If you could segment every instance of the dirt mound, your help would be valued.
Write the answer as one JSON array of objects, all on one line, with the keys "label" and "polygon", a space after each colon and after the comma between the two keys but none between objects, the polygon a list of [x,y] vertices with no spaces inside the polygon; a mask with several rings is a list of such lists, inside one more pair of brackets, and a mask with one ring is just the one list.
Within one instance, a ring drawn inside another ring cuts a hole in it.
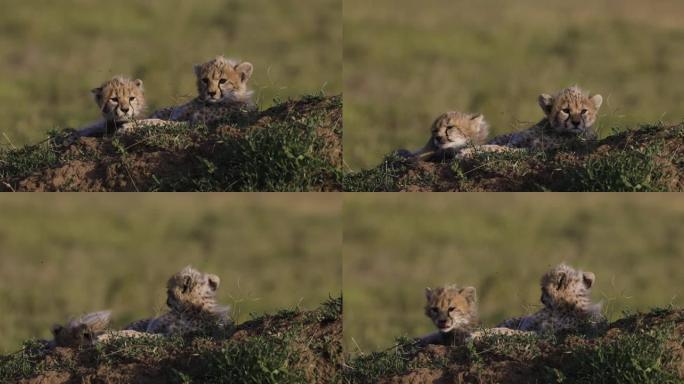
[{"label": "dirt mound", "polygon": [[450,159],[435,159],[424,161],[404,158],[395,153],[386,157],[382,164],[373,169],[347,174],[344,183],[346,191],[680,191],[684,190],[684,125],[665,126],[653,125],[614,134],[596,142],[586,142],[551,151],[508,153],[479,153],[471,159],[460,160]]},{"label": "dirt mound", "polygon": [[328,301],[315,311],[284,310],[272,315],[266,315],[241,324],[223,336],[194,335],[183,338],[157,338],[121,339],[110,343],[82,349],[58,348],[47,350],[39,342],[27,342],[23,350],[13,355],[0,357],[0,381],[30,384],[95,383],[184,383],[188,382],[211,383],[333,383],[342,365],[342,298],[335,298]]},{"label": "dirt mound", "polygon": [[69,145],[60,144],[64,133],[55,133],[53,139],[41,144],[16,150],[0,150],[0,189],[22,191],[205,191],[249,190],[288,191],[308,190],[313,191],[341,190],[342,158],[342,105],[341,96],[329,97],[305,97],[299,100],[285,102],[262,112],[239,114],[214,125],[143,127],[132,133],[122,133],[100,138],[82,138]]},{"label": "dirt mound", "polygon": [[526,336],[507,337],[503,336],[492,336],[468,345],[418,347],[406,340],[402,341],[396,349],[357,357],[351,360],[345,374],[350,382],[411,383],[612,383],[684,383],[684,310],[663,309],[632,315],[608,325],[606,329],[592,335],[568,334],[542,337]]}]

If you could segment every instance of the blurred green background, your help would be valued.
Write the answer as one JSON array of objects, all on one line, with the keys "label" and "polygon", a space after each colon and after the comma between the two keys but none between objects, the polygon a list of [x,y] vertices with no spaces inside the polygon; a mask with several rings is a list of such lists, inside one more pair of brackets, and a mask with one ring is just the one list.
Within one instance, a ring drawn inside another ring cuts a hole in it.
[{"label": "blurred green background", "polygon": [[219,275],[222,281],[218,291],[218,301],[232,306],[238,323],[250,319],[250,313],[260,314],[293,307],[314,308],[327,299],[341,294],[341,197],[336,194],[126,194],[60,194],[38,198],[34,195],[7,195],[0,199],[0,332],[0,354],[18,350],[22,341],[30,337],[48,337],[51,324],[91,311],[111,308],[115,326],[122,326],[129,321],[161,313],[165,307],[165,286],[167,278],[187,265]]},{"label": "blurred green background", "polygon": [[424,288],[451,283],[476,286],[479,298],[481,318],[485,326],[492,326],[505,318],[532,312],[539,308],[539,280],[544,271],[563,261],[577,268],[594,272],[597,278],[591,293],[594,301],[604,301],[604,309],[610,320],[621,317],[624,310],[635,311],[670,305],[681,307],[684,303],[684,199],[674,194],[496,194],[434,194],[344,194],[343,266],[345,346],[350,353],[366,352],[390,347],[398,336],[418,337],[434,330],[432,323],[424,314]]},{"label": "blurred green background", "polygon": [[418,149],[429,137],[429,126],[437,115],[449,109],[483,113],[492,126],[492,134],[521,129],[539,121],[543,116],[537,102],[539,93],[553,93],[564,87],[577,84],[605,97],[597,127],[603,137],[613,130],[658,121],[681,122],[684,118],[684,1],[678,0],[546,0],[426,0],[419,2],[408,0],[344,0],[344,20],[345,162],[354,171],[377,165],[385,154],[397,148]]},{"label": "blurred green background", "polygon": [[158,107],[184,102],[196,95],[192,64],[204,62],[220,54],[253,62],[255,69],[250,84],[262,109],[272,105],[273,100],[324,92],[331,94],[340,93],[342,86],[342,0],[210,0],[196,1],[174,0],[123,0],[112,2],[93,0],[3,0],[0,16],[0,145],[33,143],[46,136],[46,131],[52,128],[79,127],[100,117],[89,91],[117,73],[143,79],[150,112]]}]

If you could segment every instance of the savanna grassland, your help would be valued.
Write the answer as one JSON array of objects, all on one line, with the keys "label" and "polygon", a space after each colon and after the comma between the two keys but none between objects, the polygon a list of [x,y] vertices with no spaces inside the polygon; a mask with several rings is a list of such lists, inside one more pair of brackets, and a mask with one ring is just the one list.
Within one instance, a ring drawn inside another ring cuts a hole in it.
[{"label": "savanna grassland", "polygon": [[371,2],[346,0],[344,12],[345,163],[352,172],[378,165],[387,153],[399,148],[418,149],[427,141],[430,124],[439,113],[455,109],[483,113],[492,126],[492,135],[523,128],[542,119],[542,114],[536,102],[538,94],[554,92],[565,86],[578,84],[605,97],[597,127],[602,138],[617,130],[661,122],[680,123],[684,118],[684,65],[684,25],[680,20],[684,10],[684,3],[677,0],[659,0],[646,2],[637,0],[565,1],[554,0],[541,3],[533,0],[511,1],[498,0],[468,1],[429,0],[419,4],[405,0],[382,0]]},{"label": "savanna grassland", "polygon": [[341,0],[305,1],[242,1],[208,0],[201,3],[173,0],[103,2],[92,0],[69,0],[57,2],[45,0],[18,1],[8,0],[2,4],[7,11],[0,14],[0,144],[10,147],[33,143],[45,138],[47,130],[80,127],[98,118],[99,114],[90,94],[91,89],[118,73],[143,79],[150,110],[187,101],[196,94],[192,64],[206,61],[220,54],[252,62],[256,68],[249,85],[255,90],[255,98],[261,108],[272,106],[278,100],[324,92],[331,95],[341,92],[342,42]]},{"label": "savanna grassland", "polygon": [[347,194],[344,198],[344,239],[343,252],[345,348],[352,356],[392,347],[396,338],[422,336],[435,328],[424,314],[424,288],[450,283],[475,286],[479,296],[481,320],[484,326],[492,326],[505,318],[535,311],[540,305],[539,277],[550,267],[562,262],[596,273],[592,294],[594,301],[603,301],[604,311],[610,321],[621,319],[624,311],[648,311],[655,308],[682,307],[682,284],[684,273],[678,266],[684,261],[684,202],[676,195],[577,194],[507,194],[494,197],[488,194],[431,195]]},{"label": "savanna grassland", "polygon": [[8,196],[0,201],[0,332],[0,354],[15,352],[28,338],[47,338],[52,324],[86,312],[104,309],[113,310],[113,327],[119,327],[132,320],[160,313],[165,307],[165,284],[168,277],[187,265],[219,275],[221,279],[217,300],[233,307],[237,323],[242,323],[257,315],[298,307],[312,309],[341,294],[341,199],[334,195],[274,195],[256,194],[244,195],[142,196],[80,194],[37,199],[27,196]]}]

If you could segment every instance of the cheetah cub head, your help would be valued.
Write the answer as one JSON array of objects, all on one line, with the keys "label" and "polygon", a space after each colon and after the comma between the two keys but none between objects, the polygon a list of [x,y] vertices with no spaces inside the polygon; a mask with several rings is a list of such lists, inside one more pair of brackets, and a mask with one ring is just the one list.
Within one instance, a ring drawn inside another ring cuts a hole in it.
[{"label": "cheetah cub head", "polygon": [[83,346],[91,344],[96,340],[98,335],[102,334],[108,326],[110,321],[111,315],[111,311],[102,311],[88,314],[76,319],[72,319],[65,325],[54,325],[51,330],[54,338],[52,344],[56,346],[65,347],[74,347]]},{"label": "cheetah cub head", "polygon": [[100,86],[91,90],[95,100],[102,113],[105,120],[116,122],[125,122],[133,120],[142,114],[146,107],[142,80],[139,79],[133,80],[120,76],[116,76]]},{"label": "cheetah cub head", "polygon": [[206,103],[213,103],[221,101],[239,101],[246,102],[250,101],[252,92],[247,89],[247,83],[251,76],[253,71],[253,65],[248,62],[238,62],[219,56],[214,59],[206,63],[194,65],[194,69],[197,79],[197,85],[199,98]]},{"label": "cheetah cub head", "polygon": [[209,311],[213,311],[217,308],[215,295],[220,283],[220,279],[217,275],[203,273],[196,270],[189,266],[174,275],[167,281],[167,305],[173,310],[180,312],[184,312],[190,310]]},{"label": "cheetah cub head", "polygon": [[467,329],[475,324],[477,320],[477,308],[476,291],[474,287],[459,288],[452,285],[433,289],[426,288],[425,293],[427,301],[425,308],[425,313],[433,322],[440,332],[446,333],[456,329]]},{"label": "cheetah cub head", "polygon": [[576,310],[583,311],[600,312],[600,304],[596,305],[591,305],[590,290],[595,280],[595,275],[591,272],[584,272],[573,268],[564,264],[560,264],[543,275],[541,281],[541,301],[545,307],[554,310]]},{"label": "cheetah cub head", "polygon": [[441,115],[433,122],[431,130],[432,144],[434,148],[439,150],[452,149],[458,149],[466,146],[471,143],[474,144],[480,144],[484,141],[488,134],[488,125],[481,114],[469,114],[453,111]]},{"label": "cheetah cub head", "polygon": [[553,96],[546,94],[540,94],[538,101],[540,106],[547,118],[553,130],[560,133],[567,133],[580,134],[590,132],[597,118],[598,111],[601,105],[603,100],[602,96],[598,94],[590,96],[586,94],[579,88],[575,86],[561,90],[557,95]]}]

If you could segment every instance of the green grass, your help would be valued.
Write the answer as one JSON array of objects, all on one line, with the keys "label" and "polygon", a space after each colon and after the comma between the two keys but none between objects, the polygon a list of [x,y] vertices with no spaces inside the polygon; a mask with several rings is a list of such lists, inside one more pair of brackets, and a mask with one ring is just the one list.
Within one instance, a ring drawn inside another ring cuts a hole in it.
[{"label": "green grass", "polygon": [[656,306],[682,305],[682,271],[672,267],[684,261],[684,233],[680,224],[684,218],[684,206],[678,195],[568,194],[537,195],[520,193],[491,196],[487,194],[429,194],[345,194],[344,199],[344,224],[343,269],[345,296],[345,349],[354,354],[387,349],[398,336],[417,337],[431,332],[434,327],[424,313],[424,288],[450,283],[477,287],[481,319],[485,326],[492,326],[506,318],[535,311],[539,306],[539,278],[548,268],[563,262],[597,274],[592,296],[595,301],[603,301],[605,312],[612,321],[626,309],[642,310]]},{"label": "green grass", "polygon": [[[0,356],[0,378],[4,381],[35,377],[42,374],[68,374],[75,380],[93,379],[107,380],[108,376],[122,380],[139,379],[143,373],[145,377],[172,383],[206,382],[215,383],[298,383],[309,382],[324,383],[333,382],[335,371],[324,373],[324,367],[335,370],[342,362],[341,341],[337,332],[341,330],[342,298],[329,298],[317,309],[310,311],[303,310],[298,307],[278,314],[257,316],[248,322],[237,327],[238,333],[258,326],[257,334],[237,340],[231,339],[231,334],[216,338],[203,335],[161,338],[152,337],[116,339],[105,344],[54,353],[44,350],[38,342],[26,341],[21,351],[8,356]],[[337,331],[331,327],[314,339],[308,335],[323,326],[338,323]],[[315,359],[321,366],[316,368],[309,366],[309,359]]]},{"label": "green grass", "polygon": [[386,156],[381,163],[373,168],[345,174],[343,183],[345,191],[410,191],[416,189],[425,191],[527,191],[632,192],[652,192],[679,191],[683,188],[678,176],[684,169],[681,150],[684,143],[684,125],[665,126],[659,123],[615,133],[595,143],[572,143],[564,147],[545,151],[537,150],[528,150],[495,153],[481,152],[468,159],[431,159],[428,163],[402,157],[394,152]]},{"label": "green grass", "polygon": [[429,353],[416,346],[409,340],[399,340],[397,346],[385,351],[366,354],[350,358],[344,375],[347,383],[366,382],[376,382],[381,378],[405,375],[410,372],[430,370],[442,373],[443,377],[466,377],[475,382],[488,383],[493,382],[516,383],[520,382],[539,383],[683,383],[677,372],[677,365],[681,363],[681,358],[673,348],[673,344],[679,344],[672,323],[665,323],[650,327],[644,327],[633,332],[623,332],[613,336],[600,336],[589,338],[583,336],[561,337],[552,335],[540,336],[488,336],[475,343],[450,347],[443,351]]},{"label": "green grass", "polygon": [[327,299],[330,293],[341,292],[340,250],[341,246],[341,204],[339,196],[318,194],[278,195],[253,194],[245,195],[79,195],[47,196],[38,200],[30,196],[10,195],[0,200],[0,246],[3,256],[0,260],[0,331],[0,354],[16,351],[24,340],[31,338],[49,338],[51,325],[88,312],[105,309],[113,310],[113,324],[116,328],[134,320],[158,314],[165,308],[165,283],[169,276],[188,265],[217,274],[221,279],[217,301],[231,306],[238,323],[248,319],[250,313],[261,313],[299,304],[310,308]]},{"label": "green grass", "polygon": [[571,351],[571,361],[561,368],[562,375],[558,382],[577,383],[629,383],[633,384],[648,383],[683,383],[682,379],[677,376],[676,372],[671,365],[674,360],[667,343],[672,334],[665,327],[654,330],[632,334],[624,335],[616,339],[597,345],[581,348]]},{"label": "green grass", "polygon": [[[341,151],[342,129],[341,113],[342,97],[306,96],[299,99],[283,102],[265,111],[253,114],[237,115],[228,122],[213,123],[209,126],[181,124],[148,127],[140,126],[134,133],[98,139],[85,139],[63,149],[59,142],[64,133],[54,133],[54,138],[41,144],[17,149],[0,149],[0,188],[11,190],[34,190],[41,187],[22,187],[20,182],[33,173],[40,175],[44,189],[66,191],[101,190],[168,191],[303,191],[340,190],[342,179]],[[63,180],[56,176],[51,168],[56,168],[73,179]]]},{"label": "green grass", "polygon": [[541,3],[533,0],[515,1],[429,0],[419,7],[409,0],[382,0],[371,3],[358,0],[347,0],[345,4],[344,23],[345,161],[352,172],[375,166],[390,151],[400,148],[417,149],[423,145],[429,134],[429,125],[438,114],[448,110],[459,110],[483,113],[492,126],[492,135],[524,128],[537,122],[543,116],[537,102],[538,94],[554,92],[564,87],[576,84],[605,97],[597,127],[601,136],[609,135],[614,126],[621,130],[645,122],[680,122],[684,117],[683,91],[684,25],[677,20],[684,10],[684,4],[677,0],[661,0],[656,3],[628,0],[617,7],[613,2],[581,0],[570,3],[557,0]]},{"label": "green grass", "polygon": [[89,91],[117,73],[143,79],[150,110],[187,101],[196,94],[192,64],[204,62],[220,54],[253,62],[255,70],[250,83],[260,108],[269,107],[274,98],[298,97],[304,94],[340,93],[342,88],[342,4],[340,0],[270,2],[265,0],[247,1],[208,0],[198,4],[180,0],[124,1],[109,3],[93,0],[69,0],[58,3],[45,0],[20,1],[10,0],[3,5],[13,11],[0,14],[0,106],[0,144],[19,146],[40,141],[51,128],[82,127],[100,116]]}]

